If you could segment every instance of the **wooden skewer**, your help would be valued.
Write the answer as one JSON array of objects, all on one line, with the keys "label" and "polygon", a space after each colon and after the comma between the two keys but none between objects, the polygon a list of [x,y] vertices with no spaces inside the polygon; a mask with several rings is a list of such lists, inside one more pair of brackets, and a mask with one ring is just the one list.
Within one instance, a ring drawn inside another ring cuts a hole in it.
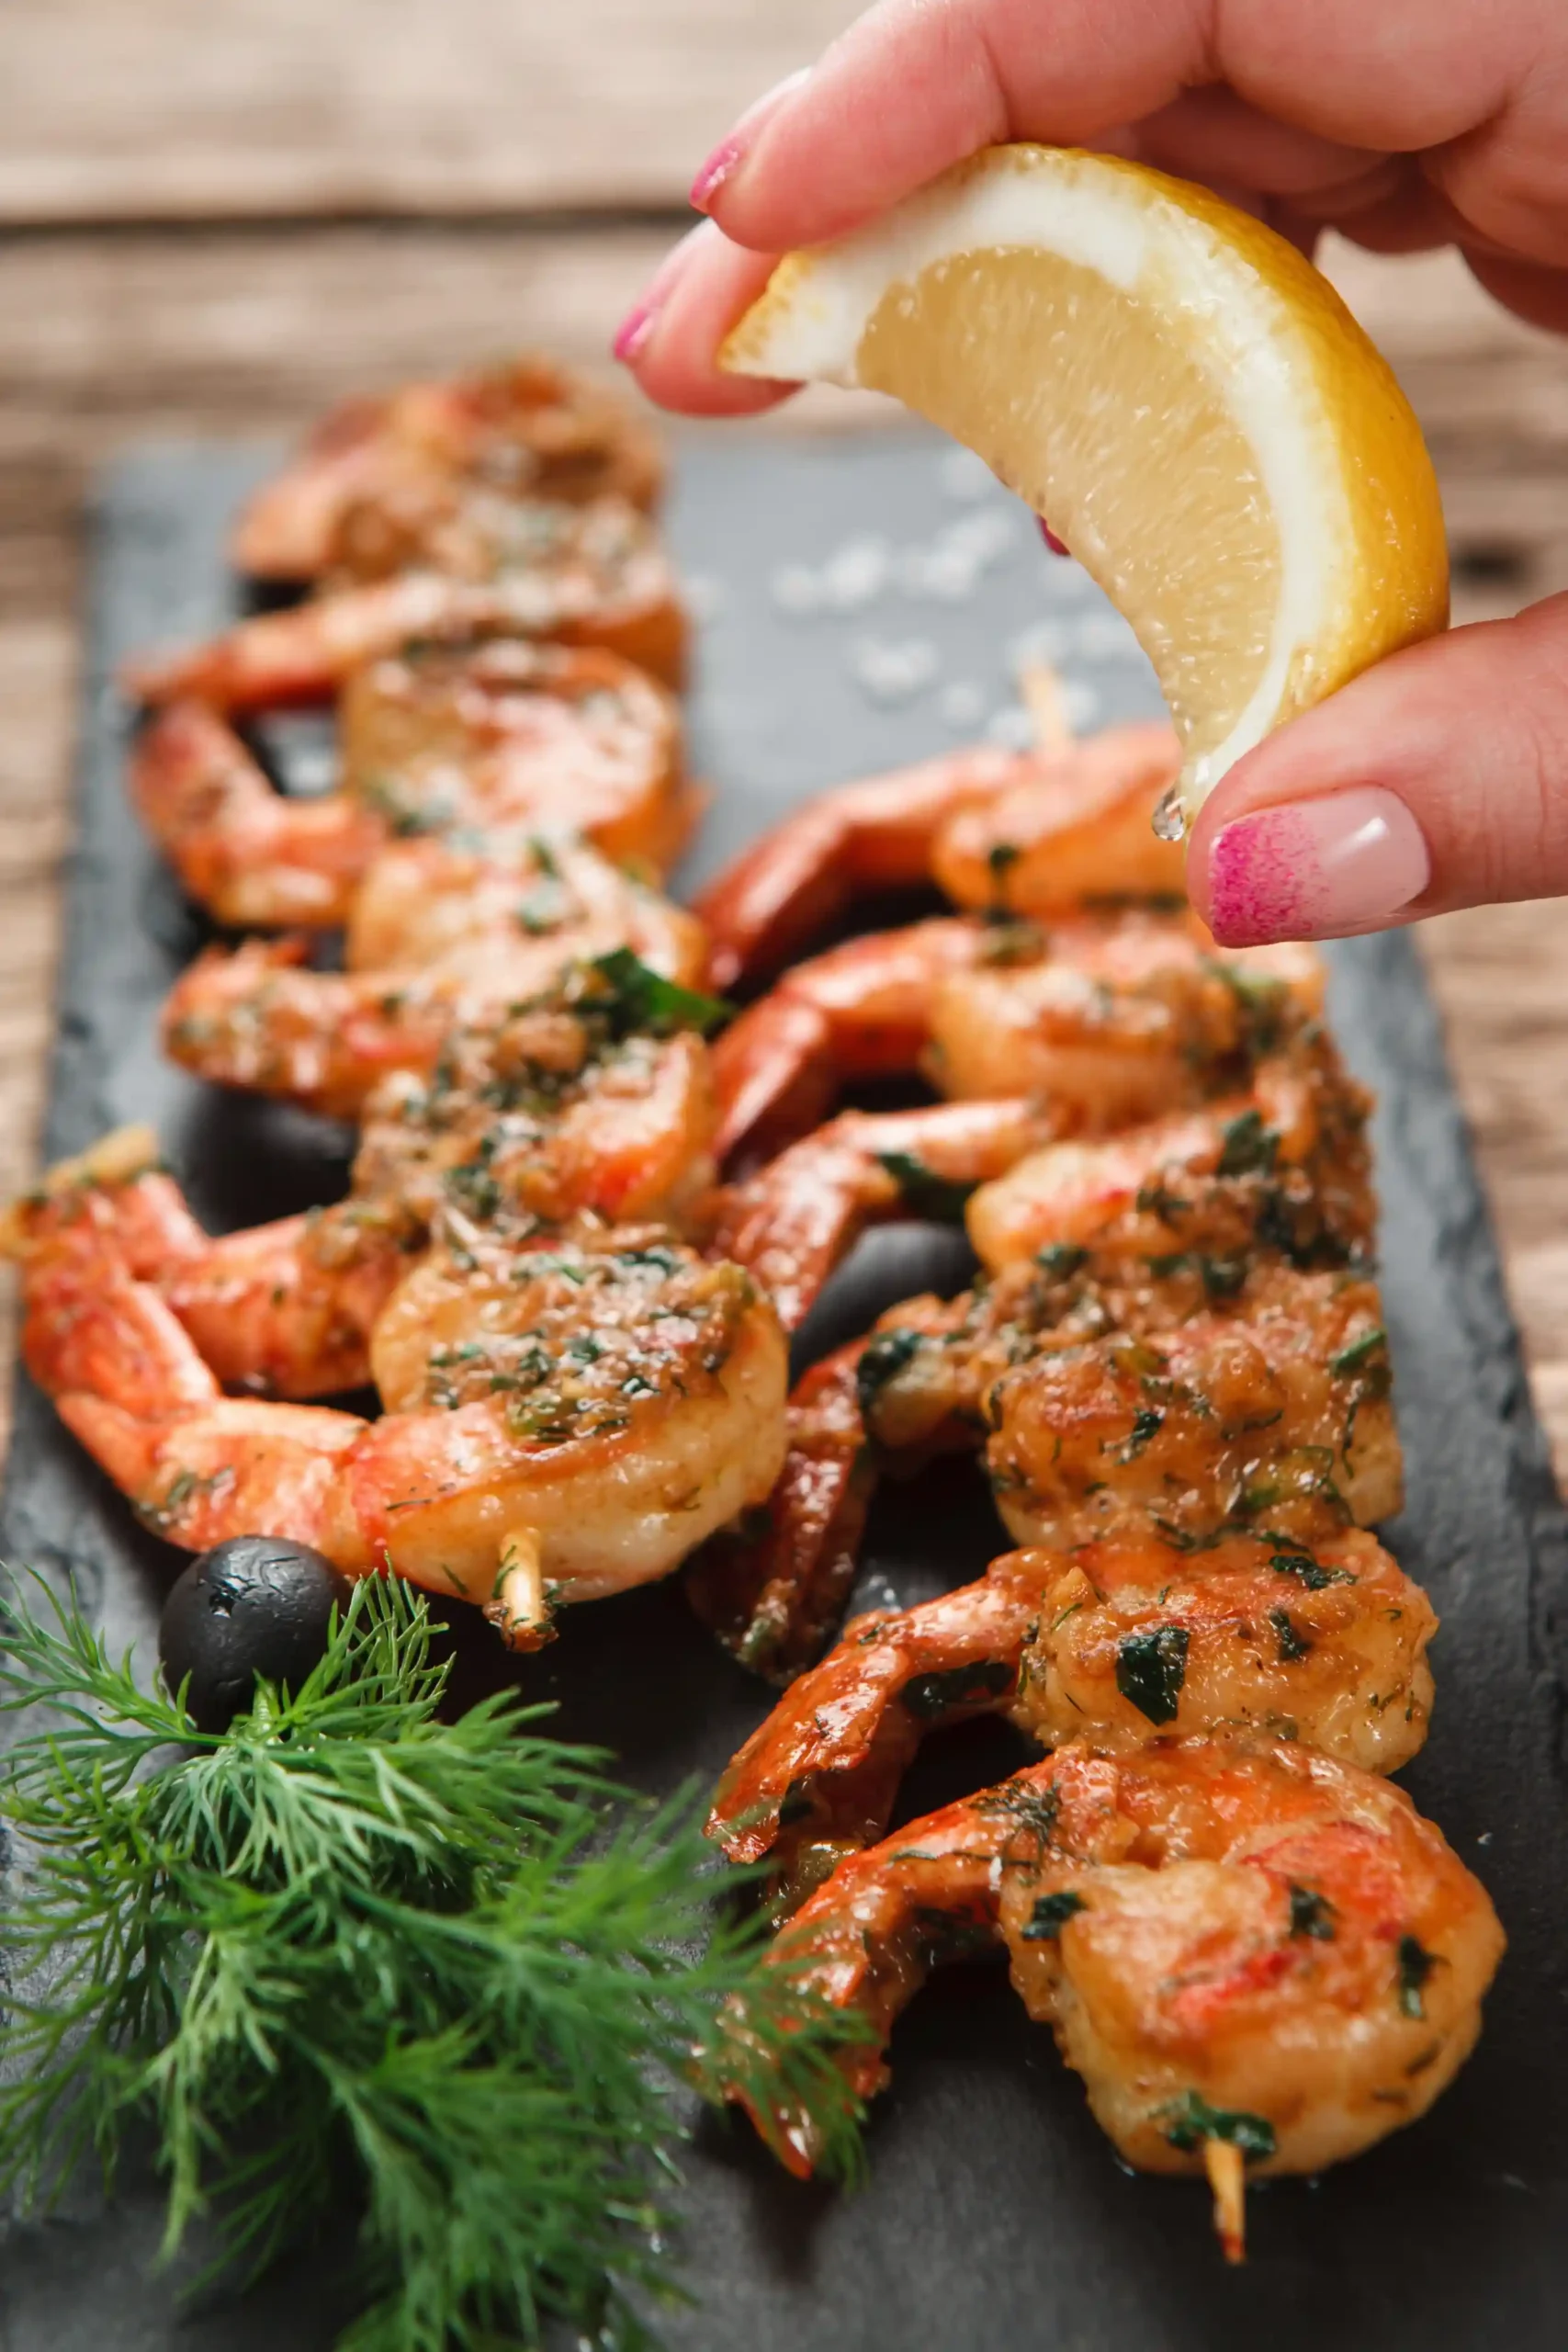
[{"label": "wooden skewer", "polygon": [[1040,661],[1022,664],[1018,673],[1019,694],[1032,724],[1037,748],[1043,751],[1065,750],[1077,739],[1067,717],[1065,692],[1060,675],[1053,665]]},{"label": "wooden skewer", "polygon": [[543,1574],[540,1540],[534,1531],[525,1529],[510,1532],[502,1544],[500,1566],[492,1599],[483,1608],[482,1616],[498,1630],[505,1645],[513,1651],[528,1652],[542,1646],[556,1636]]},{"label": "wooden skewer", "polygon": [[1211,2137],[1204,2141],[1203,2154],[1205,2169],[1213,2198],[1213,2222],[1226,2262],[1236,2266],[1246,2261],[1245,2157],[1242,2150],[1234,2143]]}]

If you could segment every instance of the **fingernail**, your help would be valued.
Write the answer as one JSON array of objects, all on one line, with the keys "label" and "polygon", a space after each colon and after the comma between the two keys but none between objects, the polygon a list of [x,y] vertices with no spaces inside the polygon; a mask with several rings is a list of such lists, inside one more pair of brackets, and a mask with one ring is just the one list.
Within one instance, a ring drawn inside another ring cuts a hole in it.
[{"label": "fingernail", "polygon": [[1070,550],[1066,543],[1053,530],[1043,516],[1038,515],[1037,520],[1041,535],[1046,546],[1052,553],[1060,557],[1070,557]]},{"label": "fingernail", "polygon": [[1425,891],[1430,877],[1430,858],[1418,824],[1404,803],[1386,789],[1361,787],[1256,811],[1222,827],[1210,846],[1207,862],[1208,922],[1218,943],[1231,946],[1348,934],[1392,921]]},{"label": "fingernail", "polygon": [[615,359],[630,365],[647,346],[671,292],[684,269],[695,244],[717,238],[718,232],[705,221],[686,232],[667,254],[615,334],[611,348]]},{"label": "fingernail", "polygon": [[733,176],[763,125],[808,77],[811,68],[804,67],[784,77],[749,107],[730,133],[708,155],[694,178],[689,195],[689,203],[697,211],[706,211],[716,195]]},{"label": "fingernail", "polygon": [[637,304],[626,317],[616,334],[612,345],[612,356],[618,361],[630,364],[648,343],[658,317],[658,302],[646,297]]}]

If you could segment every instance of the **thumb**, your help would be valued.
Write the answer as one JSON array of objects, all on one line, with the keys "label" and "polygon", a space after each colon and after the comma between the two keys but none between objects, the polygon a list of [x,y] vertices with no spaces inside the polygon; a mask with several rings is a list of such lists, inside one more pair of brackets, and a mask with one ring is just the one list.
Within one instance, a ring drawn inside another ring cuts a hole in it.
[{"label": "thumb", "polygon": [[1189,847],[1189,889],[1221,944],[1353,935],[1460,906],[1568,893],[1568,594],[1534,605],[1512,620],[1469,626],[1391,656],[1266,741],[1224,776],[1201,811]]}]

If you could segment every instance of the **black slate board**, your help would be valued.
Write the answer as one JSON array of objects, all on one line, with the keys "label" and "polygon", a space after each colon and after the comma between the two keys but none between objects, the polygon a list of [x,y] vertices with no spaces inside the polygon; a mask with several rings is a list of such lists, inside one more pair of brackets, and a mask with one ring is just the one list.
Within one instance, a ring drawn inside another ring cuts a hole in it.
[{"label": "black slate board", "polygon": [[[1559,2352],[1568,2335],[1568,1839],[1561,1742],[1568,1550],[1434,1015],[1409,940],[1393,937],[1335,951],[1335,1019],[1352,1066],[1377,1089],[1387,1299],[1412,1501],[1392,1541],[1442,1611],[1436,1731],[1407,1785],[1493,1889],[1512,1940],[1479,2052],[1428,2121],[1323,2180],[1254,2192],[1248,2268],[1222,2269],[1198,2187],[1135,2180],[1120,2171],[1043,2030],[1030,2028],[996,1973],[957,1971],[922,1997],[897,2037],[897,2081],[872,2122],[872,2186],[851,2202],[785,2181],[737,2124],[701,2123],[684,2193],[694,2311],[668,2323],[667,2340],[695,2352],[993,2352],[1036,2346],[1060,2352],[1372,2352],[1508,2345],[1513,2352]],[[697,767],[718,786],[696,870],[708,871],[803,792],[957,741],[1010,698],[1009,643],[1029,628],[1072,678],[1085,720],[1155,707],[1148,675],[1081,574],[1041,557],[1023,517],[953,452],[923,437],[788,448],[716,434],[685,443],[669,525],[706,618],[692,721]],[[314,1122],[207,1093],[161,1064],[152,1040],[158,1001],[201,933],[125,808],[120,774],[127,722],[111,675],[126,650],[211,628],[232,603],[220,556],[223,520],[260,459],[177,447],[138,455],[107,480],[93,516],[89,650],[81,701],[80,805],[46,1147],[58,1156],[130,1117],[155,1120],[209,1222],[230,1227],[329,1196],[343,1179],[343,1139]],[[110,2214],[84,2195],[52,2222],[10,2228],[0,2285],[0,2352],[201,2352],[330,2341],[332,2294],[321,2264],[306,2260],[263,2296],[180,2323],[168,2284],[142,2273],[154,2241],[152,2195],[135,2190]],[[570,1614],[562,1642],[522,1668],[531,1689],[561,1698],[563,1731],[615,1746],[630,1778],[652,1789],[713,1776],[762,1709],[761,1692],[706,1644],[672,1585]],[[150,1640],[175,1555],[143,1534],[23,1381],[0,1521],[0,1554],[75,1579],[117,1640]],[[976,1490],[951,1479],[896,1492],[879,1511],[861,1592],[913,1599],[964,1579],[999,1544]],[[923,1803],[1008,1770],[1012,1752],[989,1730],[953,1736],[923,1770]],[[930,1235],[884,1237],[866,1278],[897,1293],[926,1280]],[[321,779],[321,737],[296,728],[275,739],[291,782]],[[508,1669],[469,1634],[461,1669],[477,1680]]]}]

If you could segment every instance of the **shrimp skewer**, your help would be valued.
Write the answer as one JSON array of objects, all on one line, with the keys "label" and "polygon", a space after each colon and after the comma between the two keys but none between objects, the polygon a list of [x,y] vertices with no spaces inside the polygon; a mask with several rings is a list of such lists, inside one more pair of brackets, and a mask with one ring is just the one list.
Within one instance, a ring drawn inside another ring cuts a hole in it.
[{"label": "shrimp skewer", "polygon": [[151,706],[190,697],[227,712],[327,702],[355,670],[417,639],[523,638],[610,650],[671,684],[679,684],[684,663],[685,623],[669,564],[646,517],[620,501],[605,499],[579,508],[475,498],[465,509],[462,572],[434,561],[331,588],[299,605],[243,619],[203,645],[131,662],[122,674],[130,697]]},{"label": "shrimp skewer", "polygon": [[[1258,1069],[1252,1091],[1110,1138],[1051,1143],[970,1195],[964,1217],[989,1279],[955,1301],[914,1300],[888,1312],[858,1356],[853,1406],[874,1464],[985,1448],[998,1475],[998,1501],[1018,1542],[1051,1544],[1105,1533],[1094,1515],[1131,1510],[1201,1537],[1224,1524],[1248,1493],[1261,1505],[1276,1468],[1293,1490],[1279,1510],[1302,1532],[1341,1529],[1352,1512],[1334,1477],[1340,1440],[1350,1431],[1355,1517],[1375,1519],[1399,1490],[1376,1290],[1344,1274],[1367,1261],[1373,1229],[1363,1092],[1347,1079],[1325,1037],[1304,1033]],[[815,1522],[788,1476],[761,1525],[720,1535],[692,1572],[701,1614],[759,1670],[784,1679],[809,1659],[821,1622],[813,1562]],[[824,1208],[809,1227],[810,1193],[782,1182],[774,1221],[720,1223],[728,1246],[767,1271],[789,1319],[822,1276],[842,1235]],[[1210,1382],[1237,1405],[1230,1421],[1208,1420],[1195,1399]],[[851,1570],[839,1555],[828,1582],[841,1591]],[[803,1597],[797,1623],[788,1616],[788,1577]],[[769,1593],[765,1624],[747,1613],[761,1591]],[[1167,1393],[1172,1349],[1186,1367]],[[857,1114],[863,1149],[877,1123]]]},{"label": "shrimp skewer", "polygon": [[524,355],[499,367],[443,382],[407,384],[385,399],[352,401],[329,413],[282,472],[252,495],[236,526],[231,548],[236,568],[254,577],[290,582],[316,578],[341,559],[344,521],[376,513],[412,484],[476,479],[519,496],[580,501],[612,493],[650,507],[660,487],[662,469],[655,438],[628,410],[573,372],[538,355]]},{"label": "shrimp skewer", "polygon": [[[1211,2143],[1236,2150],[1256,2174],[1318,2173],[1426,2112],[1471,2052],[1504,1939],[1487,1894],[1404,1794],[1384,1781],[1293,1742],[1219,1736],[1162,1738],[1124,1755],[1077,1741],[999,1786],[898,1831],[883,1844],[846,1859],[784,1929],[771,1958],[824,1999],[864,2017],[873,2039],[841,2061],[856,2089],[869,2096],[888,2079],[883,2052],[893,2022],[939,1958],[999,1941],[1030,2016],[1052,2026],[1064,2059],[1084,2079],[1091,2109],[1124,2160],[1142,2170],[1218,2175],[1232,2256],[1242,2250],[1233,2165],[1207,2162]],[[817,2153],[809,2121],[782,2099],[752,2119],[792,2172],[808,2175]]]},{"label": "shrimp skewer", "polygon": [[370,1363],[388,1410],[378,1422],[321,1408],[226,1396],[167,1303],[115,1252],[64,1239],[34,1247],[25,1263],[23,1352],[28,1368],[74,1434],[158,1533],[191,1551],[258,1529],[312,1544],[350,1576],[386,1571],[479,1604],[515,1647],[545,1640],[555,1606],[600,1597],[669,1573],[703,1537],[770,1490],[784,1453],[785,1344],[771,1309],[739,1269],[707,1263],[656,1229],[621,1228],[578,1242],[548,1238],[524,1249],[432,1253],[404,1277],[377,1319]]},{"label": "shrimp skewer", "polygon": [[109,1139],[85,1160],[58,1170],[8,1218],[8,1246],[19,1256],[61,1244],[117,1250],[136,1278],[154,1283],[222,1385],[299,1398],[332,1394],[369,1380],[371,1340],[382,1308],[415,1258],[434,1242],[487,1248],[587,1217],[609,1223],[690,1221],[710,1181],[712,1111],[704,1046],[693,1031],[622,1033],[618,1001],[605,975],[591,967],[572,974],[553,992],[487,1026],[447,1034],[432,1072],[394,1071],[369,1099],[347,1199],[323,1210],[214,1238],[196,1225],[171,1178],[157,1167],[153,1138]]},{"label": "shrimp skewer", "polygon": [[1096,896],[1179,899],[1183,888],[1180,852],[1153,837],[1148,819],[1179,764],[1175,739],[1165,727],[1130,725],[1066,747],[1055,741],[1024,754],[981,747],[818,795],[746,850],[699,898],[696,908],[711,938],[709,985],[725,991],[769,977],[863,894],[937,881],[961,906],[977,912],[1057,913]]},{"label": "shrimp skewer", "polygon": [[1114,1540],[1066,1552],[1020,1551],[997,1561],[981,1581],[915,1608],[852,1620],[829,1657],[796,1680],[734,1759],[719,1787],[707,1829],[736,1862],[769,1857],[792,1894],[817,1883],[842,1854],[884,1835],[899,1776],[929,1728],[982,1713],[1000,1712],[1044,1747],[1082,1736],[1117,1753],[1163,1735],[1232,1729],[1282,1733],[1368,1770],[1397,1770],[1424,1742],[1433,1690],[1426,1652],[1438,1623],[1427,1599],[1370,1534],[1351,1532],[1321,1539],[1312,1552],[1273,1537],[1234,1536],[1187,1554],[1155,1537]]},{"label": "shrimp skewer", "polygon": [[480,646],[404,648],[350,678],[340,708],[343,782],[338,790],[307,801],[280,795],[221,717],[200,703],[178,702],[159,712],[141,734],[131,758],[131,791],[141,815],[193,897],[221,922],[237,926],[339,925],[352,921],[356,893],[380,855],[400,834],[440,835],[526,824],[547,834],[570,828],[617,862],[636,861],[649,875],[661,875],[685,840],[694,805],[682,775],[677,716],[668,695],[613,655],[495,640]]},{"label": "shrimp skewer", "polygon": [[703,942],[695,920],[575,840],[529,831],[491,835],[479,847],[427,840],[400,843],[381,854],[356,895],[342,974],[306,968],[307,943],[292,937],[205,953],[179,978],[164,1004],[162,1039],[173,1060],[212,1082],[282,1097],[332,1114],[355,1118],[389,1069],[431,1069],[453,1029],[493,1023],[506,1009],[547,994],[571,966],[625,954],[649,972],[683,987],[700,973]]},{"label": "shrimp skewer", "polygon": [[945,918],[858,939],[799,967],[739,1016],[722,1042],[716,1066],[721,1105],[721,1154],[746,1163],[774,1151],[815,1123],[848,1080],[896,1071],[922,1072],[943,1096],[960,1099],[1029,1093],[1055,1112],[1061,1132],[1107,1132],[1233,1085],[1258,1052],[1286,1028],[1321,1015],[1325,975],[1316,951],[1294,945],[1221,954],[1196,917],[1134,910],[1064,920],[1043,934],[1032,925],[998,927],[978,918]]}]

